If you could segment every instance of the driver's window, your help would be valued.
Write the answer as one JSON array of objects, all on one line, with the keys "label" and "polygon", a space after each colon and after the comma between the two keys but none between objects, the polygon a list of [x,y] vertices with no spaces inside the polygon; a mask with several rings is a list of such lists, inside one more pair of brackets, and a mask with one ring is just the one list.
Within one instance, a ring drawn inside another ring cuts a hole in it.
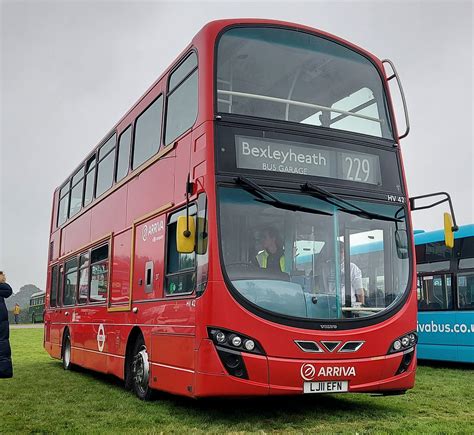
[{"label": "driver's window", "polygon": [[[194,291],[196,282],[196,257],[195,252],[189,253],[182,253],[178,252],[176,238],[177,224],[178,216],[186,216],[186,210],[181,210],[170,217],[167,227],[167,260],[165,294],[169,296],[191,293]],[[192,204],[189,208],[189,216],[195,216],[196,212],[196,207]]]}]

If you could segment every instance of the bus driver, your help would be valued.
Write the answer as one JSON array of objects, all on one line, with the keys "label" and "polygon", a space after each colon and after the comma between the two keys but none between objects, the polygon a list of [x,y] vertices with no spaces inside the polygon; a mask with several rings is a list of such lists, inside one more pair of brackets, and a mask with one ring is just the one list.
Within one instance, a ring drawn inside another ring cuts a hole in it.
[{"label": "bus driver", "polygon": [[263,250],[259,251],[256,257],[256,259],[260,268],[272,270],[274,271],[285,272],[285,260],[282,241],[280,236],[274,227],[270,227],[263,230],[263,235],[262,244]]}]

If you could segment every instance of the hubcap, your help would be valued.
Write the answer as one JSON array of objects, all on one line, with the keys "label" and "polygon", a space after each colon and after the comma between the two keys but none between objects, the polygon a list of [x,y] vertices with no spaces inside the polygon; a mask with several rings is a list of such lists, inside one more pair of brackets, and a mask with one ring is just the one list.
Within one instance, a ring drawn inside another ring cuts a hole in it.
[{"label": "hubcap", "polygon": [[147,351],[145,346],[142,346],[141,350],[135,355],[132,366],[134,382],[137,387],[141,393],[145,393],[148,387],[149,377],[149,364]]}]

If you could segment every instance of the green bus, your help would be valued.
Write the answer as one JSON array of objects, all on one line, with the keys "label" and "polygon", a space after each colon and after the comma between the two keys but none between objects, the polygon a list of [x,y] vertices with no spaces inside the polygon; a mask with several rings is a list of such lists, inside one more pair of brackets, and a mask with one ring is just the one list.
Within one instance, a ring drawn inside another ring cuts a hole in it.
[{"label": "green bus", "polygon": [[30,320],[31,318],[32,323],[43,322],[44,320],[45,296],[45,292],[38,292],[33,294],[30,298],[29,315]]}]

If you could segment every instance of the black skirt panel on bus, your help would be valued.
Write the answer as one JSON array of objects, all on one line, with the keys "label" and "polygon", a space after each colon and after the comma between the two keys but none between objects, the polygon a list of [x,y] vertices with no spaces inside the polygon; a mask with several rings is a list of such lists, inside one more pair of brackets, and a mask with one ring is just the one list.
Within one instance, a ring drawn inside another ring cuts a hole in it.
[{"label": "black skirt panel on bus", "polygon": [[4,299],[12,295],[12,288],[7,283],[0,283],[0,378],[11,378],[13,375],[13,371],[11,357],[11,350],[9,340],[9,330],[8,313]]}]

